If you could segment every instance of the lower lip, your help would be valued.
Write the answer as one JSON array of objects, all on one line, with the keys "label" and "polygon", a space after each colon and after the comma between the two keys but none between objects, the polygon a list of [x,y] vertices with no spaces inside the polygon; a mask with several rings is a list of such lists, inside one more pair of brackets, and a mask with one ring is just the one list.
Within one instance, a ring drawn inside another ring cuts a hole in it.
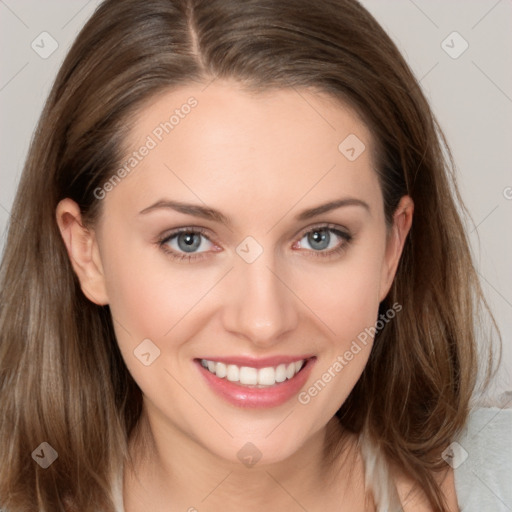
[{"label": "lower lip", "polygon": [[272,386],[261,388],[245,386],[234,382],[229,381],[225,378],[220,378],[203,367],[199,361],[195,361],[200,371],[213,391],[230,403],[238,407],[255,408],[265,408],[276,407],[285,403],[296,395],[307,381],[316,358],[308,358],[301,370],[293,378]]}]

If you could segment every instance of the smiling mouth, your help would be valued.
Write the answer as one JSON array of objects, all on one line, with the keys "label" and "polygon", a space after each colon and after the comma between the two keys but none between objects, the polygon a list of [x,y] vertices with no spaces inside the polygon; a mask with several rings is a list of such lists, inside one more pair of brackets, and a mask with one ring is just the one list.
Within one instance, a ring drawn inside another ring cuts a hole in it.
[{"label": "smiling mouth", "polygon": [[201,358],[200,363],[204,368],[221,379],[224,379],[238,385],[243,386],[259,388],[267,388],[294,378],[303,368],[308,360],[303,359],[285,364],[283,363],[276,366],[270,366],[261,368],[257,368],[249,366],[240,366]]}]

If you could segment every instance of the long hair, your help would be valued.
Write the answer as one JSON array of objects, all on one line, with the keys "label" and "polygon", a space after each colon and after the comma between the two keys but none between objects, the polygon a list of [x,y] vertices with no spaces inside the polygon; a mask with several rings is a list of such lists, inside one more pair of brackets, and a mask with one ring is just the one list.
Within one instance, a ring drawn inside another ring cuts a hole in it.
[{"label": "long hair", "polygon": [[[415,204],[414,219],[391,291],[381,305],[382,312],[397,302],[404,309],[378,333],[366,369],[336,416],[346,430],[365,434],[378,443],[388,461],[405,471],[424,491],[434,511],[445,512],[445,501],[433,475],[445,465],[440,455],[465,424],[477,381],[477,328],[481,312],[489,315],[491,327],[497,328],[482,293],[457,205],[462,205],[454,175],[454,165],[446,141],[418,83],[397,48],[376,21],[356,0],[118,0],[105,0],[81,30],[58,73],[35,132],[13,206],[4,256],[0,270],[0,461],[0,506],[11,512],[30,510],[49,512],[69,510],[112,512],[121,510],[122,470],[128,455],[128,441],[141,416],[142,394],[126,367],[117,346],[109,307],[93,304],[83,295],[55,221],[57,203],[68,196],[79,204],[85,224],[93,225],[102,211],[94,192],[119,169],[127,137],[136,115],[150,98],[179,86],[232,78],[250,89],[309,88],[327,94],[354,109],[368,126],[376,141],[375,166],[383,193],[386,219],[389,224],[400,197],[409,193]],[[45,441],[58,453],[58,462],[43,470],[31,455]],[[496,355],[490,345],[484,353],[485,385],[489,384]]]}]

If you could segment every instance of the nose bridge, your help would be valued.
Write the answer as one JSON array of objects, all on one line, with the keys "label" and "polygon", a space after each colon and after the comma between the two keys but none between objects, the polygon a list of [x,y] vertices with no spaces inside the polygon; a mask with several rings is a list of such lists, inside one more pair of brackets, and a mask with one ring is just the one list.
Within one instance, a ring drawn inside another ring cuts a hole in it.
[{"label": "nose bridge", "polygon": [[226,329],[259,345],[270,345],[278,341],[281,336],[295,327],[298,317],[293,293],[286,286],[284,276],[280,276],[274,254],[270,251],[263,251],[261,255],[251,262],[246,261],[243,256],[238,259],[232,272],[229,287],[230,298],[224,312],[224,321]]}]

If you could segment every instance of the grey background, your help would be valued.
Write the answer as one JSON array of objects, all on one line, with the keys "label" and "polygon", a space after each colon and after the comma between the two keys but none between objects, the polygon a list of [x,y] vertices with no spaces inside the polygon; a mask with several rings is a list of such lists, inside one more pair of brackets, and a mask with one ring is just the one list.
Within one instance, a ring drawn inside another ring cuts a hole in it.
[{"label": "grey background", "polygon": [[[362,4],[369,9],[397,44],[418,78],[447,137],[456,162],[459,187],[472,218],[466,225],[485,292],[498,321],[504,340],[503,364],[493,395],[512,390],[512,285],[512,174],[511,170],[512,122],[512,0],[363,0]],[[30,140],[45,99],[66,52],[82,26],[100,2],[96,0],[85,1],[41,0],[0,0],[0,35],[2,51],[0,58],[1,163],[0,170],[0,250],[4,247],[6,230],[10,217],[9,213]],[[40,41],[39,35],[46,30],[58,43],[58,49],[45,60],[30,47],[33,41]],[[463,40],[447,36],[457,31],[470,47],[457,58],[452,58],[444,49],[454,53],[463,48]]]}]

